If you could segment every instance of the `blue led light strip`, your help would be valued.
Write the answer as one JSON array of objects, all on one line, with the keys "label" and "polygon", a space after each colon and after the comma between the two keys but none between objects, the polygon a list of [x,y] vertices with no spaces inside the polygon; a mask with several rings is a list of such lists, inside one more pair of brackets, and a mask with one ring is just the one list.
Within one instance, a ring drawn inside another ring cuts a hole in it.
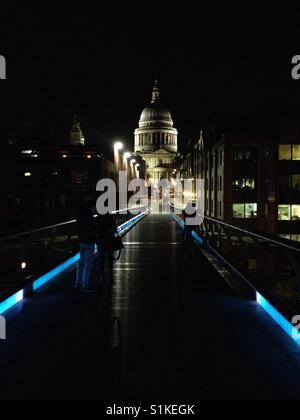
[{"label": "blue led light strip", "polygon": [[[180,218],[172,212],[173,213],[171,213],[174,218],[178,224],[179,224],[182,229],[184,229],[185,225],[182,219]],[[194,231],[192,233],[193,238],[199,243],[202,245],[203,245],[203,241],[198,234]]]},{"label": "blue led light strip", "polygon": [[1,315],[10,309],[23,300],[24,296],[24,291],[22,290],[18,292],[0,303],[0,315]]},{"label": "blue led light strip", "polygon": [[257,302],[269,315],[294,341],[300,346],[300,335],[292,324],[277,311],[261,294],[257,292],[256,294],[256,298]]},{"label": "blue led light strip", "polygon": [[[77,263],[80,259],[80,253],[78,253],[72,257],[48,273],[39,278],[32,283],[32,290],[36,291],[49,282],[70,268]],[[2,302],[0,302],[0,315],[6,312],[24,299],[24,290],[20,290],[20,291],[13,295],[8,298]],[[125,234],[127,230],[135,224],[141,219],[148,214],[148,211],[136,216],[122,225],[118,229],[118,234]]]},{"label": "blue led light strip", "polygon": [[[268,314],[295,342],[300,346],[300,335],[293,325],[270,304],[260,293],[256,291],[256,298],[257,302]],[[181,218],[172,213],[173,217],[182,228],[184,228],[184,223]],[[193,231],[193,236],[196,241],[203,244],[202,239]]]}]

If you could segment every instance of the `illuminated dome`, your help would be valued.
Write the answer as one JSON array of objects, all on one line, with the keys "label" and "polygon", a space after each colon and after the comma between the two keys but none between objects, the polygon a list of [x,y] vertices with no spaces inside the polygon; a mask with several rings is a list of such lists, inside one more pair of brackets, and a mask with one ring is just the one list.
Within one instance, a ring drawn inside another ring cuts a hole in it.
[{"label": "illuminated dome", "polygon": [[139,128],[135,130],[135,153],[151,153],[163,149],[169,153],[176,154],[178,150],[177,141],[178,131],[175,129],[170,111],[161,103],[160,97],[160,93],[157,79],[154,85],[151,102],[143,111],[140,117],[139,124]]},{"label": "illuminated dome", "polygon": [[152,100],[151,105],[147,106],[143,111],[140,118],[139,125],[140,128],[153,127],[173,127],[173,122],[171,114],[169,110],[161,104],[160,99],[160,94],[157,80],[156,80],[152,96]]}]

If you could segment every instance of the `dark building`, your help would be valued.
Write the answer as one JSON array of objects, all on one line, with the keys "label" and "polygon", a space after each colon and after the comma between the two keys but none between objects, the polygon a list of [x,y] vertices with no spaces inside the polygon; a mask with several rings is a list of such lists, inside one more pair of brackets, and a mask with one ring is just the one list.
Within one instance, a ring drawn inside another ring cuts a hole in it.
[{"label": "dark building", "polygon": [[288,120],[274,129],[260,133],[250,133],[246,130],[224,128],[224,125],[212,124],[209,128],[202,131],[198,141],[188,143],[186,152],[181,156],[177,177],[183,179],[204,179],[206,199],[205,203],[207,216],[255,231],[278,235],[288,239],[300,241],[300,126]]},{"label": "dark building", "polygon": [[87,146],[78,121],[75,117],[69,140],[65,145],[54,147],[42,146],[37,142],[27,139],[23,141],[16,139],[8,141],[3,148],[0,170],[2,181],[0,223],[0,229],[3,234],[46,225],[65,221],[76,217],[79,208],[85,202],[88,197],[94,197],[96,193],[96,182],[102,178],[114,178],[114,164],[103,157],[96,148]]}]

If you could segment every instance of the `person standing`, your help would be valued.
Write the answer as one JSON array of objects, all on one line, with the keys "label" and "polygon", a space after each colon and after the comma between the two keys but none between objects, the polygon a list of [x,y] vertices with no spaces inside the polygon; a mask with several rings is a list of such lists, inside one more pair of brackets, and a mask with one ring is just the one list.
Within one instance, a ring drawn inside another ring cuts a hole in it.
[{"label": "person standing", "polygon": [[113,279],[113,273],[114,251],[114,241],[117,234],[118,229],[113,215],[107,213],[103,218],[101,223],[99,227],[99,232],[97,244],[99,256],[100,269],[101,275],[101,280],[102,284],[104,281],[105,265],[107,259],[108,261],[109,268],[110,274],[110,278]]},{"label": "person standing", "polygon": [[97,233],[96,223],[94,215],[95,215],[96,209],[95,203],[89,200],[84,210],[80,214],[77,220],[79,238],[80,248],[80,259],[77,270],[76,283],[76,288],[81,290],[84,293],[93,293],[94,291],[90,289],[90,281],[94,262]]}]

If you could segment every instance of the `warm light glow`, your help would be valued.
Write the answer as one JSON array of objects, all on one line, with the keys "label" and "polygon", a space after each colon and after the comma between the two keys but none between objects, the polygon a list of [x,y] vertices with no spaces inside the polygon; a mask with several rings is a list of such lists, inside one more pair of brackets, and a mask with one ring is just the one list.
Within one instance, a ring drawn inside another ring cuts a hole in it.
[{"label": "warm light glow", "polygon": [[133,158],[131,161],[132,164],[135,164],[136,162],[135,158],[134,160]]},{"label": "warm light glow", "polygon": [[63,156],[62,154],[62,158],[66,159],[67,157],[68,156],[64,154]]},{"label": "warm light glow", "polygon": [[34,152],[31,150],[23,150],[21,153],[21,154],[26,155],[30,155]]},{"label": "warm light glow", "polygon": [[87,158],[90,159],[93,157],[91,155],[87,155]]},{"label": "warm light glow", "polygon": [[29,172],[28,172],[23,175],[26,177],[31,177],[32,174]]},{"label": "warm light glow", "polygon": [[128,160],[131,156],[131,153],[127,152],[124,154],[124,161]]},{"label": "warm light glow", "polygon": [[117,151],[121,151],[124,147],[122,143],[121,142],[117,142],[116,144],[115,142],[114,149]]},{"label": "warm light glow", "polygon": [[24,270],[27,268],[27,263],[26,262],[22,262],[21,265],[21,269]]}]

